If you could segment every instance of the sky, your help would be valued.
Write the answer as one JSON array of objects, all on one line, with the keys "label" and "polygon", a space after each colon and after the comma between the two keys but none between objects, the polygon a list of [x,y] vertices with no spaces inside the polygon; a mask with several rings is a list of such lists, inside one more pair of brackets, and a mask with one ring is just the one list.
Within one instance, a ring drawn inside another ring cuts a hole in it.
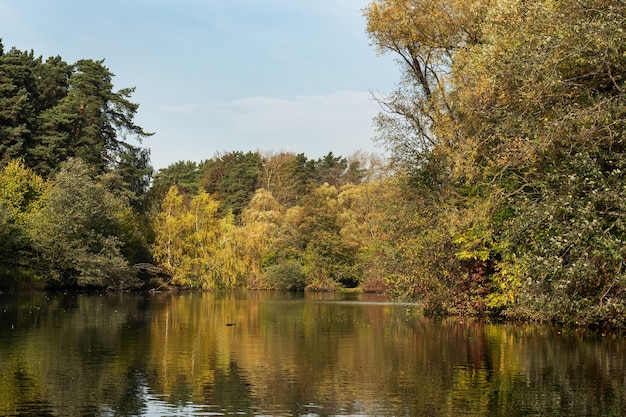
[{"label": "sky", "polygon": [[383,154],[385,150],[372,140],[376,133],[372,119],[381,109],[372,96],[391,92],[401,76],[392,56],[378,56],[365,31],[366,21],[361,12],[370,0],[112,0],[101,2],[77,0],[3,0],[0,4],[0,33],[5,49],[33,50],[36,56],[61,56],[68,64],[83,59],[105,60],[105,64],[114,75],[115,88],[136,87],[130,100],[140,105],[134,122],[155,135],[143,140],[142,146],[150,148],[152,165],[158,170],[178,161],[202,161],[224,152],[245,151],[304,153],[310,160],[332,153],[346,157],[358,150]]}]

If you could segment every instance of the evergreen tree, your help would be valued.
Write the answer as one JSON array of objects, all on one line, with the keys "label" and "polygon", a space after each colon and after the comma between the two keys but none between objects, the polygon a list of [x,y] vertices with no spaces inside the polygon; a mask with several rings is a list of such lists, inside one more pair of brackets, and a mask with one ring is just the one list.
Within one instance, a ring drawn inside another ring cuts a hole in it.
[{"label": "evergreen tree", "polygon": [[120,160],[124,160],[123,154],[129,149],[124,140],[127,134],[132,134],[141,139],[149,135],[132,122],[138,106],[128,100],[134,89],[128,88],[113,92],[112,73],[103,65],[103,61],[81,60],[74,64],[69,81],[69,87],[66,95],[54,106],[41,113],[40,118],[41,130],[37,146],[31,151],[33,158],[38,161],[37,168],[43,175],[49,175],[63,161],[71,157],[79,157],[100,173],[116,168]]},{"label": "evergreen tree", "polygon": [[175,185],[181,193],[191,196],[197,194],[201,186],[199,179],[200,173],[198,164],[191,161],[179,161],[159,170],[154,176],[151,191],[154,195],[155,200],[162,199],[171,186]]},{"label": "evergreen tree", "polygon": [[33,68],[39,63],[32,54],[12,49],[7,53],[2,53],[2,46],[0,42],[0,166],[4,166],[14,158],[24,157],[29,147],[32,146],[33,136],[36,130],[36,102],[38,98],[38,92],[36,82],[36,76],[33,72]]},{"label": "evergreen tree", "polygon": [[200,180],[206,191],[216,196],[221,202],[221,209],[222,213],[232,212],[238,218],[251,199],[259,185],[262,169],[262,158],[258,152],[245,152],[237,151],[214,158],[205,162]]}]

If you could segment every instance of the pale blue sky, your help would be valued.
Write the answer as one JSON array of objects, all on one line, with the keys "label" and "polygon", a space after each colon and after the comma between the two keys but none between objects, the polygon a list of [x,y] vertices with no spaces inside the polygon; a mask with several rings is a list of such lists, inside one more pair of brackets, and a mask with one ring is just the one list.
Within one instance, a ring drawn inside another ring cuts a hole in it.
[{"label": "pale blue sky", "polygon": [[371,140],[375,133],[371,120],[379,110],[370,93],[390,93],[399,77],[399,71],[391,56],[378,57],[366,34],[362,10],[369,0],[111,0],[103,2],[80,0],[3,0],[0,4],[0,36],[6,49],[32,50],[43,57],[59,55],[70,64],[82,58],[105,59],[105,64],[115,75],[116,88],[137,87],[132,100],[140,105],[136,121],[146,130],[156,133],[142,144],[151,149],[152,164],[158,169],[180,160],[200,161],[222,151],[292,151],[316,159],[330,152],[346,156],[356,150],[383,153]]}]

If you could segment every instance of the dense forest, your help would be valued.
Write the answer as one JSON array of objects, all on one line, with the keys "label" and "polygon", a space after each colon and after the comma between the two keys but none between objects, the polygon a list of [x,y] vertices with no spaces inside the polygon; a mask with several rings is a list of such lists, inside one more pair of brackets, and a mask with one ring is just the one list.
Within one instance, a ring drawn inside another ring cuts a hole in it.
[{"label": "dense forest", "polygon": [[131,101],[132,89],[113,90],[112,74],[103,61],[83,60],[68,65],[60,56],[44,60],[30,52],[0,49],[0,283],[4,288],[31,285],[84,288],[128,288],[145,286],[147,279],[132,266],[144,263],[158,265],[163,286],[208,289],[251,288],[322,291],[349,289],[386,292],[399,299],[419,301],[427,314],[478,314],[504,318],[620,328],[626,327],[626,194],[624,133],[626,125],[626,3],[606,0],[374,0],[364,11],[370,41],[378,52],[396,56],[402,76],[396,91],[376,97],[383,109],[376,121],[379,141],[389,152],[389,159],[359,153],[310,159],[303,154],[241,151],[220,152],[201,162],[179,161],[153,174],[148,149],[129,144],[128,137],[149,141],[150,134],[133,122],[139,106]]}]

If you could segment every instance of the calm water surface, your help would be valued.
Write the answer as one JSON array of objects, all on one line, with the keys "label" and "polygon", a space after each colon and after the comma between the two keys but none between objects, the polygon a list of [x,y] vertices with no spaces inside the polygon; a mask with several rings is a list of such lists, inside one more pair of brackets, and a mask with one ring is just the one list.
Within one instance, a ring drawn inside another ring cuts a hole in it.
[{"label": "calm water surface", "polygon": [[620,416],[626,414],[626,340],[620,337],[562,334],[547,327],[491,324],[459,320],[434,321],[420,317],[412,306],[386,302],[381,298],[367,295],[291,294],[264,292],[245,292],[223,294],[201,293],[134,295],[66,295],[60,294],[0,295],[0,416],[422,416]]}]

